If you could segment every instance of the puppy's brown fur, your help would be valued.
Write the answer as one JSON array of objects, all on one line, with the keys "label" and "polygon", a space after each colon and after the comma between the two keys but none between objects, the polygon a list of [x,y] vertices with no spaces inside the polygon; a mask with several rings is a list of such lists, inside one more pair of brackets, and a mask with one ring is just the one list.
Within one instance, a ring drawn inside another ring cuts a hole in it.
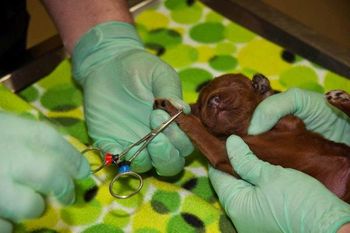
[{"label": "puppy's brown fur", "polygon": [[[261,159],[273,164],[295,169],[310,175],[322,182],[325,186],[343,200],[350,202],[350,147],[341,143],[336,143],[326,139],[320,135],[306,130],[303,121],[296,117],[289,115],[282,118],[270,131],[254,136],[247,135],[247,130],[255,108],[262,100],[273,93],[268,81],[263,75],[255,75],[252,81],[240,74],[227,74],[214,79],[201,90],[197,103],[192,105],[192,114],[188,115],[183,114],[177,118],[177,122],[182,130],[188,135],[196,146],[208,159],[213,166],[223,171],[237,176],[230,164],[227,155],[225,144],[226,138],[232,134],[239,135],[248,145],[251,150]],[[166,110],[172,115],[177,111],[167,100],[156,100],[155,107]]]}]

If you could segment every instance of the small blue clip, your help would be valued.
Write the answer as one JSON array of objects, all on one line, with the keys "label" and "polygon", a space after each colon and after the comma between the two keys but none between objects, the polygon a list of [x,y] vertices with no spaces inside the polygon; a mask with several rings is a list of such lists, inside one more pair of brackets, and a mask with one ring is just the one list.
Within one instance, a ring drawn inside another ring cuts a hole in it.
[{"label": "small blue clip", "polygon": [[126,164],[122,163],[124,164],[119,164],[118,171],[118,173],[125,173],[130,171],[131,170],[130,168],[130,164],[124,163]]}]

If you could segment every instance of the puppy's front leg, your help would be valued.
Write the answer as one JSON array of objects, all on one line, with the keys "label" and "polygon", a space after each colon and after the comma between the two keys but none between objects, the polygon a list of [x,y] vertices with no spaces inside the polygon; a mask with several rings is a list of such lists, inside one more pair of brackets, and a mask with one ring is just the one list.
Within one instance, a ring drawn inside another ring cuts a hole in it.
[{"label": "puppy's front leg", "polygon": [[[191,114],[182,114],[175,120],[180,128],[184,131],[194,144],[197,148],[208,160],[213,167],[235,176],[239,177],[234,171],[231,165],[227,155],[226,149],[225,142],[220,140],[209,133],[198,118]],[[156,99],[154,103],[154,109],[161,109],[169,113],[171,116],[175,115],[178,111],[168,100],[164,99]]]}]

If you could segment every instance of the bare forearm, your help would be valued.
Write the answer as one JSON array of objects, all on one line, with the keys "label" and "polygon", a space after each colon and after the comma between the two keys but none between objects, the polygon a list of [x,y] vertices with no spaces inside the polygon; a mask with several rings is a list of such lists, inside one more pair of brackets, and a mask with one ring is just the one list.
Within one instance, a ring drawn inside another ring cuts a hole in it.
[{"label": "bare forearm", "polygon": [[71,53],[75,44],[84,33],[94,26],[101,23],[109,21],[119,21],[133,23],[133,20],[128,8],[126,0],[43,0],[45,5],[53,19],[57,27],[67,51]]},{"label": "bare forearm", "polygon": [[339,233],[349,233],[350,231],[350,223],[348,223],[344,225],[336,232]]}]

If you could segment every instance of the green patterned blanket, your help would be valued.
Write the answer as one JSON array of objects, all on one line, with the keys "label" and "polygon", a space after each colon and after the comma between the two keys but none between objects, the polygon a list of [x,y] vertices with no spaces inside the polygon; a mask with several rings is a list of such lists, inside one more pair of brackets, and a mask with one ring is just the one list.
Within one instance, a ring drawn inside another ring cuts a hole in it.
[{"label": "green patterned blanket", "polygon": [[[217,14],[197,1],[167,0],[150,9],[144,11],[136,16],[137,28],[147,48],[174,67],[178,72],[183,84],[184,99],[188,102],[195,102],[199,86],[207,81],[220,74],[232,72],[245,74],[250,77],[256,72],[262,73],[269,78],[274,89],[283,90],[292,87],[299,87],[319,92],[325,92],[332,89],[342,89],[350,91],[349,81],[302,58],[262,38]],[[224,214],[210,185],[207,175],[207,163],[196,150],[187,160],[185,170],[177,176],[169,178],[159,177],[153,171],[143,175],[145,182],[142,192],[126,200],[117,200],[109,194],[108,185],[115,172],[109,169],[100,173],[96,176],[77,182],[77,202],[70,206],[62,206],[51,197],[47,198],[47,209],[41,218],[16,224],[15,233],[30,232],[40,233],[47,232],[82,232],[86,233],[123,232],[149,233],[170,232],[209,232],[235,232],[230,220]],[[72,81],[70,61],[65,60],[48,76],[23,91],[17,97],[0,85],[0,109],[13,112],[23,116],[41,120],[48,120],[56,126],[75,147],[82,151],[91,142],[88,137],[83,117],[82,98],[82,90]],[[91,163],[95,163],[93,156],[86,155]]]}]

